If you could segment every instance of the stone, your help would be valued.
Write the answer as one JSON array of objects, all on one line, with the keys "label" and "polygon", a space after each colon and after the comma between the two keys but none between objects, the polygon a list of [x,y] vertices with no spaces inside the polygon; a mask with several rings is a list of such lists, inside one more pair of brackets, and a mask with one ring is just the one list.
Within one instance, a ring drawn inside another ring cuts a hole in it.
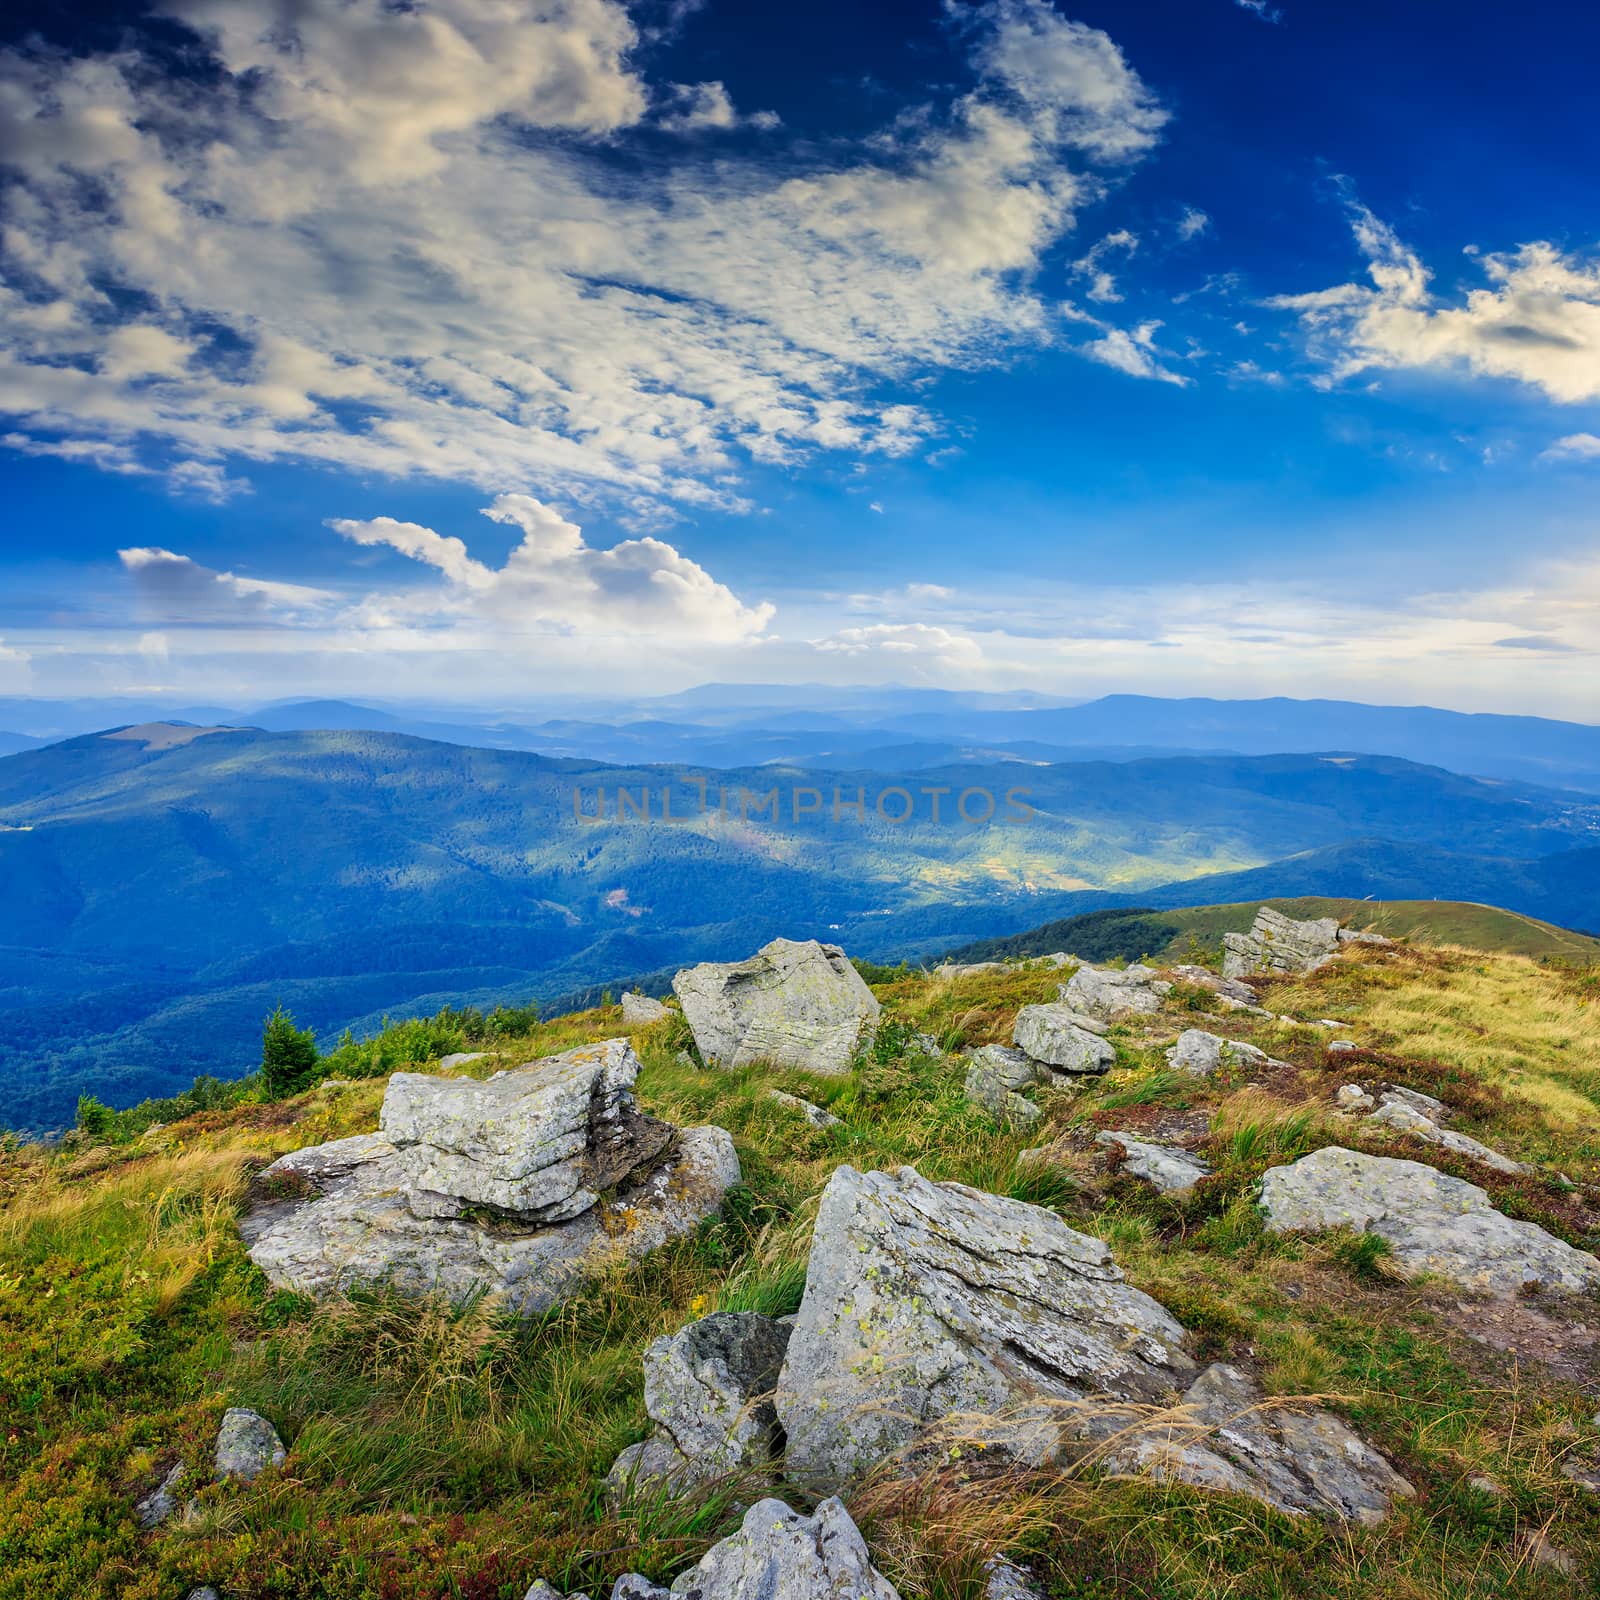
[{"label": "stone", "polygon": [[1271,1058],[1257,1047],[1246,1042],[1230,1040],[1200,1029],[1189,1029],[1181,1033],[1175,1045],[1166,1052],[1166,1060],[1171,1068],[1200,1077],[1210,1077],[1227,1065],[1255,1069],[1271,1063]]},{"label": "stone", "polygon": [[379,1117],[389,1137],[361,1135],[286,1155],[259,1175],[257,1202],[239,1225],[252,1258],[275,1286],[314,1295],[343,1291],[358,1283],[388,1283],[407,1292],[437,1292],[455,1300],[483,1291],[504,1296],[515,1311],[530,1316],[559,1303],[581,1280],[620,1259],[635,1259],[699,1226],[741,1176],[731,1137],[719,1127],[677,1129],[638,1113],[630,1092],[639,1064],[626,1039],[583,1047],[481,1082],[395,1074]]},{"label": "stone", "polygon": [[1431,1121],[1442,1126],[1448,1121],[1450,1113],[1448,1108],[1441,1100],[1419,1091],[1397,1085],[1382,1085],[1383,1099],[1401,1101]]},{"label": "stone", "polygon": [[1115,1047],[1096,1032],[1086,1028],[1070,1008],[1057,1002],[1026,1006],[1017,1013],[1013,1034],[1014,1044],[1033,1059],[1063,1074],[1098,1074],[1107,1071],[1116,1061]]},{"label": "stone", "polygon": [[1135,1134],[1105,1129],[1096,1135],[1096,1144],[1121,1149],[1125,1154],[1119,1170],[1150,1184],[1160,1192],[1174,1194],[1189,1192],[1202,1178],[1210,1175],[1212,1169],[1202,1158],[1184,1149],[1141,1141]]},{"label": "stone", "polygon": [[1326,1049],[1330,1055],[1342,1055],[1356,1053],[1360,1047],[1353,1041],[1344,1039],[1330,1041]]},{"label": "stone", "polygon": [[757,1062],[836,1075],[849,1073],[859,1049],[876,1035],[880,1004],[838,946],[777,938],[748,960],[731,963],[705,963],[679,972],[672,983],[706,1065],[736,1069]]},{"label": "stone", "polygon": [[915,1032],[906,1042],[905,1049],[906,1053],[932,1059],[942,1056],[944,1052],[938,1040],[925,1032]]},{"label": "stone", "polygon": [[475,1061],[487,1058],[489,1052],[478,1051],[474,1052],[460,1052],[449,1054],[441,1058],[438,1064],[441,1071],[452,1071]]},{"label": "stone", "polygon": [[589,1596],[581,1592],[565,1595],[543,1579],[538,1579],[529,1587],[522,1600],[589,1600]]},{"label": "stone", "polygon": [[399,1150],[412,1187],[528,1221],[560,1222],[593,1208],[601,1194],[660,1157],[672,1140],[672,1126],[637,1111],[631,1092],[641,1064],[626,1039],[613,1039],[569,1050],[532,1066],[497,1073],[483,1082],[403,1072],[391,1075],[379,1119],[379,1132]]},{"label": "stone", "polygon": [[1360,1113],[1371,1111],[1377,1103],[1371,1095],[1359,1084],[1345,1084],[1336,1092],[1335,1100],[1340,1110],[1352,1113]]},{"label": "stone", "polygon": [[185,1465],[180,1461],[170,1469],[156,1488],[136,1502],[135,1509],[140,1527],[147,1530],[156,1527],[167,1519],[177,1508],[176,1489],[186,1475]]},{"label": "stone", "polygon": [[677,1576],[669,1591],[633,1573],[618,1579],[610,1600],[668,1600],[677,1594],[693,1600],[900,1600],[897,1591],[873,1565],[867,1545],[841,1502],[836,1497],[823,1500],[810,1517],[802,1516],[777,1498],[759,1501],[746,1512],[739,1531],[714,1546],[695,1567]]},{"label": "stone", "polygon": [[1049,1210],[951,1183],[930,1183],[911,1168],[863,1173],[843,1165],[824,1190],[814,1230],[805,1291],[777,1390],[777,1411],[787,1435],[786,1470],[791,1477],[825,1491],[909,1447],[924,1430],[946,1418],[984,1417],[1002,1451],[1037,1464],[1053,1459],[1061,1448],[1061,1405],[1094,1393],[1149,1401],[1193,1373],[1180,1326],[1155,1300],[1126,1284],[1105,1243],[1074,1231]]},{"label": "stone", "polygon": [[981,962],[962,964],[946,962],[935,968],[933,974],[936,978],[951,979],[1004,970],[1006,963],[998,961]]},{"label": "stone", "polygon": [[1184,1394],[1180,1411],[1147,1423],[1114,1412],[1098,1421],[1099,1431],[1115,1429],[1120,1439],[1101,1464],[1108,1471],[1243,1495],[1290,1515],[1311,1515],[1373,1527],[1388,1517],[1396,1500],[1410,1499],[1416,1491],[1384,1457],[1326,1409],[1303,1409],[1268,1401],[1256,1384],[1237,1368],[1220,1363],[1209,1366]]},{"label": "stone", "polygon": [[972,1052],[964,1087],[965,1098],[1002,1123],[1023,1124],[1038,1120],[1041,1110],[1018,1092],[1032,1086],[1050,1074],[1024,1052],[1007,1046],[990,1044]]},{"label": "stone", "polygon": [[842,1125],[842,1120],[819,1105],[782,1090],[769,1089],[766,1096],[769,1100],[799,1114],[815,1127],[824,1128]]},{"label": "stone", "polygon": [[185,1600],[222,1600],[222,1597],[217,1589],[209,1585],[202,1585],[191,1590]]},{"label": "stone", "polygon": [[1396,941],[1372,931],[1347,928],[1339,928],[1337,936],[1339,944],[1355,944],[1374,947],[1392,947]]},{"label": "stone", "polygon": [[1061,989],[1061,998],[1066,1004],[1090,1017],[1106,1020],[1133,1014],[1150,1014],[1159,1011],[1162,999],[1173,986],[1150,967],[1135,963],[1123,969],[1097,967],[1084,963]]},{"label": "stone", "polygon": [[1391,1261],[1404,1276],[1433,1273],[1466,1287],[1508,1297],[1532,1286],[1578,1292],[1600,1286],[1600,1259],[1569,1246],[1533,1223],[1509,1218],[1494,1208],[1482,1188],[1415,1161],[1368,1155],[1332,1145],[1264,1174],[1261,1197],[1269,1232],[1320,1231],[1340,1227],[1376,1234],[1389,1242]]},{"label": "stone", "polygon": [[235,1479],[249,1483],[269,1468],[279,1466],[286,1458],[286,1451],[275,1429],[269,1421],[253,1410],[234,1406],[225,1412],[215,1446],[215,1474],[218,1480]]},{"label": "stone", "polygon": [[745,1470],[770,1470],[779,1447],[779,1432],[772,1398],[792,1329],[757,1313],[714,1313],[652,1343],[643,1359],[645,1409],[657,1428],[652,1438],[621,1452],[607,1480],[615,1492],[665,1481],[677,1491]]},{"label": "stone", "polygon": [[1313,970],[1330,961],[1338,949],[1340,929],[1336,918],[1295,921],[1267,906],[1261,906],[1249,933],[1224,933],[1224,977],[1241,978],[1256,974],[1300,975]]},{"label": "stone", "polygon": [[1047,1595],[1030,1570],[1015,1563],[1000,1554],[990,1558],[984,1565],[984,1600],[1048,1600]]},{"label": "stone", "polygon": [[1219,998],[1241,1008],[1257,1009],[1257,996],[1253,989],[1238,978],[1225,977],[1199,965],[1185,964],[1171,969],[1174,979],[1209,990]]},{"label": "stone", "polygon": [[663,1020],[672,1014],[669,1007],[659,1000],[636,991],[625,991],[621,997],[622,1022],[629,1027],[647,1027]]},{"label": "stone", "polygon": [[1512,1175],[1528,1171],[1526,1167],[1461,1132],[1440,1126],[1436,1120],[1423,1112],[1410,1100],[1389,1091],[1367,1119],[1475,1161],[1503,1174]]}]

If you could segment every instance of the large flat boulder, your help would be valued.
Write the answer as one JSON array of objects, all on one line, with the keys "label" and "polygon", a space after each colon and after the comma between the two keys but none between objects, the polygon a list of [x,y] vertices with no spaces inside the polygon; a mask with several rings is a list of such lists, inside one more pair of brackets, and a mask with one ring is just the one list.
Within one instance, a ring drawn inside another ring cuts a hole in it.
[{"label": "large flat boulder", "polygon": [[1138,963],[1120,969],[1083,964],[1061,989],[1061,999],[1070,1007],[1090,1017],[1108,1021],[1123,1016],[1156,1013],[1172,985],[1154,969]]},{"label": "large flat boulder", "polygon": [[1257,974],[1302,974],[1322,966],[1336,954],[1340,942],[1338,921],[1332,917],[1300,921],[1286,917],[1271,907],[1261,906],[1249,933],[1225,933],[1223,976],[1241,978]]},{"label": "large flat boulder", "polygon": [[1075,1232],[1048,1210],[953,1183],[930,1183],[913,1169],[863,1173],[845,1165],[834,1174],[822,1197],[812,1243],[805,1292],[779,1383],[776,1408],[787,1435],[787,1472],[817,1489],[831,1489],[910,1446],[928,1426],[963,1417],[983,1418],[992,1444],[1025,1460],[1053,1460],[1062,1439],[1062,1407],[1091,1394],[1146,1400],[1163,1396],[1192,1374],[1194,1364],[1182,1349],[1183,1329],[1155,1300],[1126,1284],[1104,1242]]},{"label": "large flat boulder", "polygon": [[567,1052],[479,1083],[397,1073],[385,1097],[381,1135],[361,1135],[286,1155],[260,1174],[257,1201],[240,1225],[251,1256],[276,1286],[319,1296],[374,1282],[459,1299],[476,1292],[498,1293],[525,1316],[547,1310],[612,1261],[636,1258],[693,1229],[715,1210],[741,1173],[729,1134],[718,1127],[677,1130],[637,1111],[630,1091],[640,1065],[624,1039]]},{"label": "large flat boulder", "polygon": [[747,961],[702,964],[679,972],[672,982],[702,1058],[708,1065],[731,1068],[760,1063],[832,1074],[848,1073],[860,1047],[875,1035],[880,1004],[839,947],[816,942],[775,939]]},{"label": "large flat boulder", "polygon": [[1484,1189],[1415,1161],[1369,1155],[1332,1145],[1265,1174],[1260,1198],[1270,1232],[1321,1231],[1341,1227],[1374,1234],[1387,1240],[1394,1264],[1403,1274],[1435,1273],[1460,1285],[1504,1296],[1535,1286],[1579,1292],[1600,1286],[1600,1260],[1563,1242],[1532,1222],[1511,1219],[1493,1207]]},{"label": "large flat boulder", "polygon": [[1085,1019],[1068,1005],[1061,1003],[1045,1003],[1021,1007],[1015,1020],[1013,1035],[1014,1045],[1029,1057],[1056,1073],[1072,1075],[1098,1074],[1107,1071],[1116,1061],[1115,1047],[1095,1029],[1094,1019]]}]

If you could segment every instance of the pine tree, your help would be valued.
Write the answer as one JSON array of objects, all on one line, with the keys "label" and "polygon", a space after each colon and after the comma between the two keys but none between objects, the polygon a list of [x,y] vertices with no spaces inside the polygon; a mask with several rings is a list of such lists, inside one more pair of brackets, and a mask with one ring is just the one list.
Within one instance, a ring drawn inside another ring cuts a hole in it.
[{"label": "pine tree", "polygon": [[312,1030],[298,1029],[292,1016],[279,1005],[264,1025],[261,1074],[263,1086],[269,1098],[278,1099],[298,1093],[309,1087],[313,1079],[319,1058]]}]

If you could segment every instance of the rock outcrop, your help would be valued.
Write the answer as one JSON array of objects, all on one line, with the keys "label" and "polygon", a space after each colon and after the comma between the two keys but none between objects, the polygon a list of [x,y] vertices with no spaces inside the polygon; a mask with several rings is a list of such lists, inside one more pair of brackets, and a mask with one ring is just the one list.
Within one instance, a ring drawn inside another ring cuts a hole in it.
[{"label": "rock outcrop", "polygon": [[1155,1301],[1126,1283],[1103,1242],[1075,1232],[1048,1210],[951,1183],[932,1184],[912,1169],[863,1173],[847,1166],[837,1170],[824,1192],[813,1237],[806,1288],[779,1383],[776,1408],[787,1435],[786,1471],[820,1490],[838,1487],[860,1472],[907,1449],[931,1424],[976,1422],[997,1451],[1036,1463],[1053,1460],[1061,1450],[1063,1405],[1093,1394],[1147,1400],[1164,1395],[1193,1372],[1180,1325]]},{"label": "rock outcrop", "polygon": [[291,1153],[260,1174],[261,1200],[240,1225],[252,1257],[275,1285],[316,1295],[364,1282],[387,1281],[407,1291],[439,1291],[455,1299],[482,1290],[503,1294],[522,1315],[546,1310],[608,1261],[641,1255],[699,1225],[741,1175],[730,1136],[720,1128],[676,1129],[638,1111],[631,1092],[640,1064],[625,1039],[581,1047],[483,1081],[395,1073],[385,1095],[378,1136],[362,1135]]},{"label": "rock outcrop", "polygon": [[1096,1019],[1086,1018],[1061,1002],[1024,1006],[1016,1016],[1013,1033],[1014,1044],[1029,1057],[1059,1073],[1074,1075],[1103,1073],[1115,1063],[1116,1050],[1103,1035]]},{"label": "rock outcrop", "polygon": [[1255,1383],[1235,1367],[1215,1363],[1185,1393],[1179,1411],[1146,1422],[1112,1413],[1097,1420],[1101,1430],[1116,1429],[1116,1445],[1101,1463],[1104,1470],[1247,1496],[1282,1512],[1374,1526],[1389,1516],[1395,1501],[1413,1497],[1415,1488],[1395,1471],[1386,1458],[1330,1412],[1269,1402]]},{"label": "rock outcrop", "polygon": [[823,1499],[811,1517],[802,1516],[777,1499],[762,1500],[746,1511],[739,1531],[714,1546],[696,1566],[677,1577],[669,1590],[635,1574],[624,1575],[614,1586],[611,1600],[742,1600],[900,1600],[894,1586],[873,1566],[866,1542],[838,1498]]},{"label": "rock outcrop", "polygon": [[1134,964],[1122,969],[1096,967],[1085,963],[1060,990],[1061,1001],[1084,1015],[1106,1021],[1129,1015],[1152,1014],[1159,1010],[1163,997],[1172,989],[1172,984],[1147,965]]},{"label": "rock outcrop", "polygon": [[710,1066],[737,1068],[757,1062],[830,1074],[848,1073],[859,1048],[876,1034],[880,1004],[838,946],[777,938],[748,960],[732,963],[706,963],[678,972],[673,984],[703,1060]]},{"label": "rock outcrop", "polygon": [[1418,1162],[1368,1155],[1332,1145],[1264,1174],[1261,1197],[1269,1231],[1321,1231],[1341,1226],[1378,1235],[1389,1244],[1392,1262],[1404,1274],[1434,1273],[1465,1287],[1507,1297],[1532,1286],[1578,1292],[1600,1286],[1600,1260],[1561,1241],[1534,1223],[1511,1219],[1493,1207],[1483,1189]]},{"label": "rock outcrop", "polygon": [[626,991],[622,994],[620,1003],[624,1025],[631,1028],[649,1026],[666,1018],[671,1014],[670,1008],[658,999],[636,991]]},{"label": "rock outcrop", "polygon": [[991,1115],[999,1122],[1017,1124],[1035,1121],[1041,1114],[1040,1109],[1020,1093],[1051,1076],[1048,1070],[1021,1050],[991,1043],[972,1052],[964,1087],[965,1098]]},{"label": "rock outcrop", "polygon": [[268,1469],[282,1464],[286,1457],[286,1450],[273,1425],[258,1413],[248,1408],[236,1407],[226,1410],[215,1445],[215,1474],[218,1479],[251,1482]]},{"label": "rock outcrop", "polygon": [[1322,966],[1333,957],[1339,947],[1339,923],[1333,918],[1296,921],[1269,907],[1260,907],[1250,932],[1224,934],[1224,977],[1240,978],[1256,974],[1302,974]]},{"label": "rock outcrop", "polygon": [[1210,991],[1225,1008],[1261,1014],[1268,1014],[1258,1003],[1255,991],[1237,977],[1223,977],[1202,966],[1186,964],[1171,968],[1173,979]]},{"label": "rock outcrop", "polygon": [[654,1342],[643,1357],[645,1410],[657,1427],[652,1437],[621,1452],[607,1481],[615,1492],[666,1484],[676,1491],[740,1472],[770,1469],[779,1442],[778,1424],[772,1398],[791,1333],[791,1328],[757,1313],[714,1313]]},{"label": "rock outcrop", "polygon": [[1105,1129],[1096,1135],[1096,1144],[1122,1151],[1120,1170],[1150,1184],[1160,1192],[1178,1194],[1188,1192],[1203,1178],[1210,1175],[1212,1168],[1202,1158],[1182,1148],[1146,1142],[1129,1133]]},{"label": "rock outcrop", "polygon": [[1246,1042],[1231,1040],[1200,1029],[1190,1029],[1183,1032],[1173,1047],[1166,1052],[1166,1060],[1171,1068],[1199,1077],[1209,1077],[1228,1065],[1254,1070],[1272,1063],[1271,1058],[1259,1048]]}]

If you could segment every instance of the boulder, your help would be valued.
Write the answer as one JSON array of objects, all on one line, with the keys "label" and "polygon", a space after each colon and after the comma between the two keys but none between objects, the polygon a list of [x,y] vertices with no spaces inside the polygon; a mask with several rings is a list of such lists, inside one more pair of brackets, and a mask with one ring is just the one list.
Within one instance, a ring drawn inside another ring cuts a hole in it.
[{"label": "boulder", "polygon": [[861,1046],[875,1035],[881,1006],[838,946],[776,939],[748,960],[732,963],[704,963],[677,973],[673,983],[702,1058],[708,1065],[735,1068],[759,1062],[829,1074],[847,1074]]},{"label": "boulder", "polygon": [[1362,1113],[1370,1111],[1375,1107],[1376,1101],[1360,1084],[1344,1084],[1336,1093],[1335,1100],[1340,1110],[1351,1113]]},{"label": "boulder", "polygon": [[452,1071],[472,1062],[487,1058],[488,1052],[480,1051],[473,1052],[458,1052],[442,1056],[438,1064],[441,1071]]},{"label": "boulder", "polygon": [[625,991],[621,997],[622,1022],[629,1028],[646,1027],[663,1020],[671,1014],[670,1009],[660,1000],[636,991]]},{"label": "boulder", "polygon": [[1257,1047],[1246,1042],[1230,1040],[1198,1028],[1183,1031],[1173,1047],[1166,1052],[1166,1060],[1171,1068],[1199,1077],[1210,1077],[1225,1066],[1235,1066],[1256,1069],[1271,1063],[1271,1058]]},{"label": "boulder", "polygon": [[1411,1498],[1416,1491],[1382,1455],[1325,1408],[1304,1409],[1268,1401],[1252,1380],[1234,1367],[1215,1363],[1185,1392],[1180,1413],[1146,1421],[1113,1413],[1099,1420],[1099,1430],[1116,1429],[1115,1447],[1101,1462],[1106,1470],[1247,1496],[1281,1512],[1374,1526],[1388,1517],[1395,1501]]},{"label": "boulder", "polygon": [[1130,1133],[1106,1130],[1096,1134],[1096,1144],[1118,1148],[1124,1153],[1120,1171],[1149,1183],[1160,1192],[1175,1194],[1188,1192],[1213,1169],[1202,1158],[1182,1148],[1145,1142]]},{"label": "boulder", "polygon": [[1126,1284],[1102,1241],[1077,1233],[1048,1210],[953,1183],[930,1183],[913,1169],[862,1173],[845,1165],[836,1171],[823,1194],[813,1236],[805,1292],[778,1386],[777,1410],[787,1436],[786,1469],[795,1479],[826,1490],[907,1449],[929,1425],[981,1416],[1001,1451],[1040,1463],[1060,1451],[1062,1406],[1092,1393],[1145,1400],[1163,1395],[1194,1369],[1181,1347],[1183,1329],[1155,1300]]},{"label": "boulder", "polygon": [[1511,1219],[1494,1208],[1482,1188],[1414,1161],[1368,1155],[1332,1145],[1264,1174],[1261,1197],[1269,1232],[1320,1231],[1343,1226],[1386,1239],[1394,1265],[1404,1274],[1434,1273],[1465,1287],[1507,1297],[1530,1287],[1580,1291],[1600,1286],[1600,1260],[1559,1240],[1534,1223]]},{"label": "boulder", "polygon": [[983,1600],[1048,1600],[1046,1592],[1029,1569],[1018,1565],[1001,1555],[995,1555],[985,1563]]},{"label": "boulder", "polygon": [[1174,979],[1209,990],[1222,1002],[1231,1008],[1260,1011],[1255,991],[1237,977],[1225,977],[1198,965],[1186,964],[1171,968]]},{"label": "boulder", "polygon": [[234,1406],[226,1411],[221,1424],[215,1447],[215,1474],[218,1480],[233,1479],[250,1482],[269,1468],[281,1465],[286,1458],[285,1448],[272,1424],[254,1410]]},{"label": "boulder", "polygon": [[823,1128],[841,1125],[841,1119],[815,1103],[781,1090],[769,1089],[766,1096],[769,1100],[799,1114],[815,1127]]},{"label": "boulder", "polygon": [[149,1530],[164,1522],[177,1508],[176,1489],[186,1475],[185,1465],[180,1461],[170,1469],[156,1488],[136,1502],[135,1510],[140,1527]]},{"label": "boulder", "polygon": [[1148,966],[1134,964],[1122,969],[1096,967],[1085,963],[1061,989],[1061,1000],[1086,1016],[1106,1020],[1136,1014],[1150,1014],[1159,1011],[1162,999],[1173,985]]},{"label": "boulder", "polygon": [[990,1044],[971,1053],[964,1089],[966,1099],[1003,1123],[1028,1123],[1042,1115],[1039,1108],[1022,1096],[1020,1090],[1034,1085],[1050,1074],[1025,1053],[1007,1046]]},{"label": "boulder", "polygon": [[645,1410],[657,1427],[653,1437],[620,1453],[607,1481],[615,1492],[664,1482],[677,1491],[748,1469],[770,1469],[780,1440],[772,1397],[792,1329],[757,1313],[715,1313],[655,1341],[643,1357]]},{"label": "boulder", "polygon": [[1068,1006],[1058,1003],[1047,1003],[1023,1007],[1017,1014],[1013,1034],[1014,1044],[1035,1061],[1062,1073],[1077,1075],[1104,1073],[1116,1062],[1116,1052],[1111,1043],[1094,1030],[1083,1025],[1083,1020]]},{"label": "boulder", "polygon": [[694,1600],[900,1600],[896,1589],[873,1567],[866,1543],[839,1499],[824,1499],[810,1517],[801,1516],[780,1500],[766,1498],[746,1511],[739,1531],[714,1546],[696,1566],[679,1575],[668,1590],[634,1574],[623,1575],[613,1588],[611,1600],[670,1600],[674,1595]]},{"label": "boulder", "polygon": [[1269,907],[1261,906],[1249,933],[1224,933],[1224,977],[1241,978],[1256,974],[1302,974],[1322,966],[1333,957],[1339,946],[1339,926],[1336,918],[1295,921]]},{"label": "boulder", "polygon": [[1403,1097],[1391,1091],[1384,1094],[1380,1103],[1367,1119],[1447,1150],[1507,1175],[1522,1173],[1530,1169],[1463,1133],[1441,1126],[1436,1118],[1419,1109],[1412,1097]]},{"label": "boulder", "polygon": [[380,1117],[382,1136],[360,1135],[285,1156],[260,1175],[260,1201],[240,1224],[252,1258],[276,1286],[316,1295],[371,1281],[460,1298],[481,1290],[501,1294],[525,1316],[548,1310],[586,1276],[619,1258],[636,1258],[699,1225],[741,1175],[729,1134],[718,1128],[675,1129],[637,1111],[631,1091],[640,1063],[624,1039],[576,1049],[481,1082],[398,1073],[391,1079]]}]

